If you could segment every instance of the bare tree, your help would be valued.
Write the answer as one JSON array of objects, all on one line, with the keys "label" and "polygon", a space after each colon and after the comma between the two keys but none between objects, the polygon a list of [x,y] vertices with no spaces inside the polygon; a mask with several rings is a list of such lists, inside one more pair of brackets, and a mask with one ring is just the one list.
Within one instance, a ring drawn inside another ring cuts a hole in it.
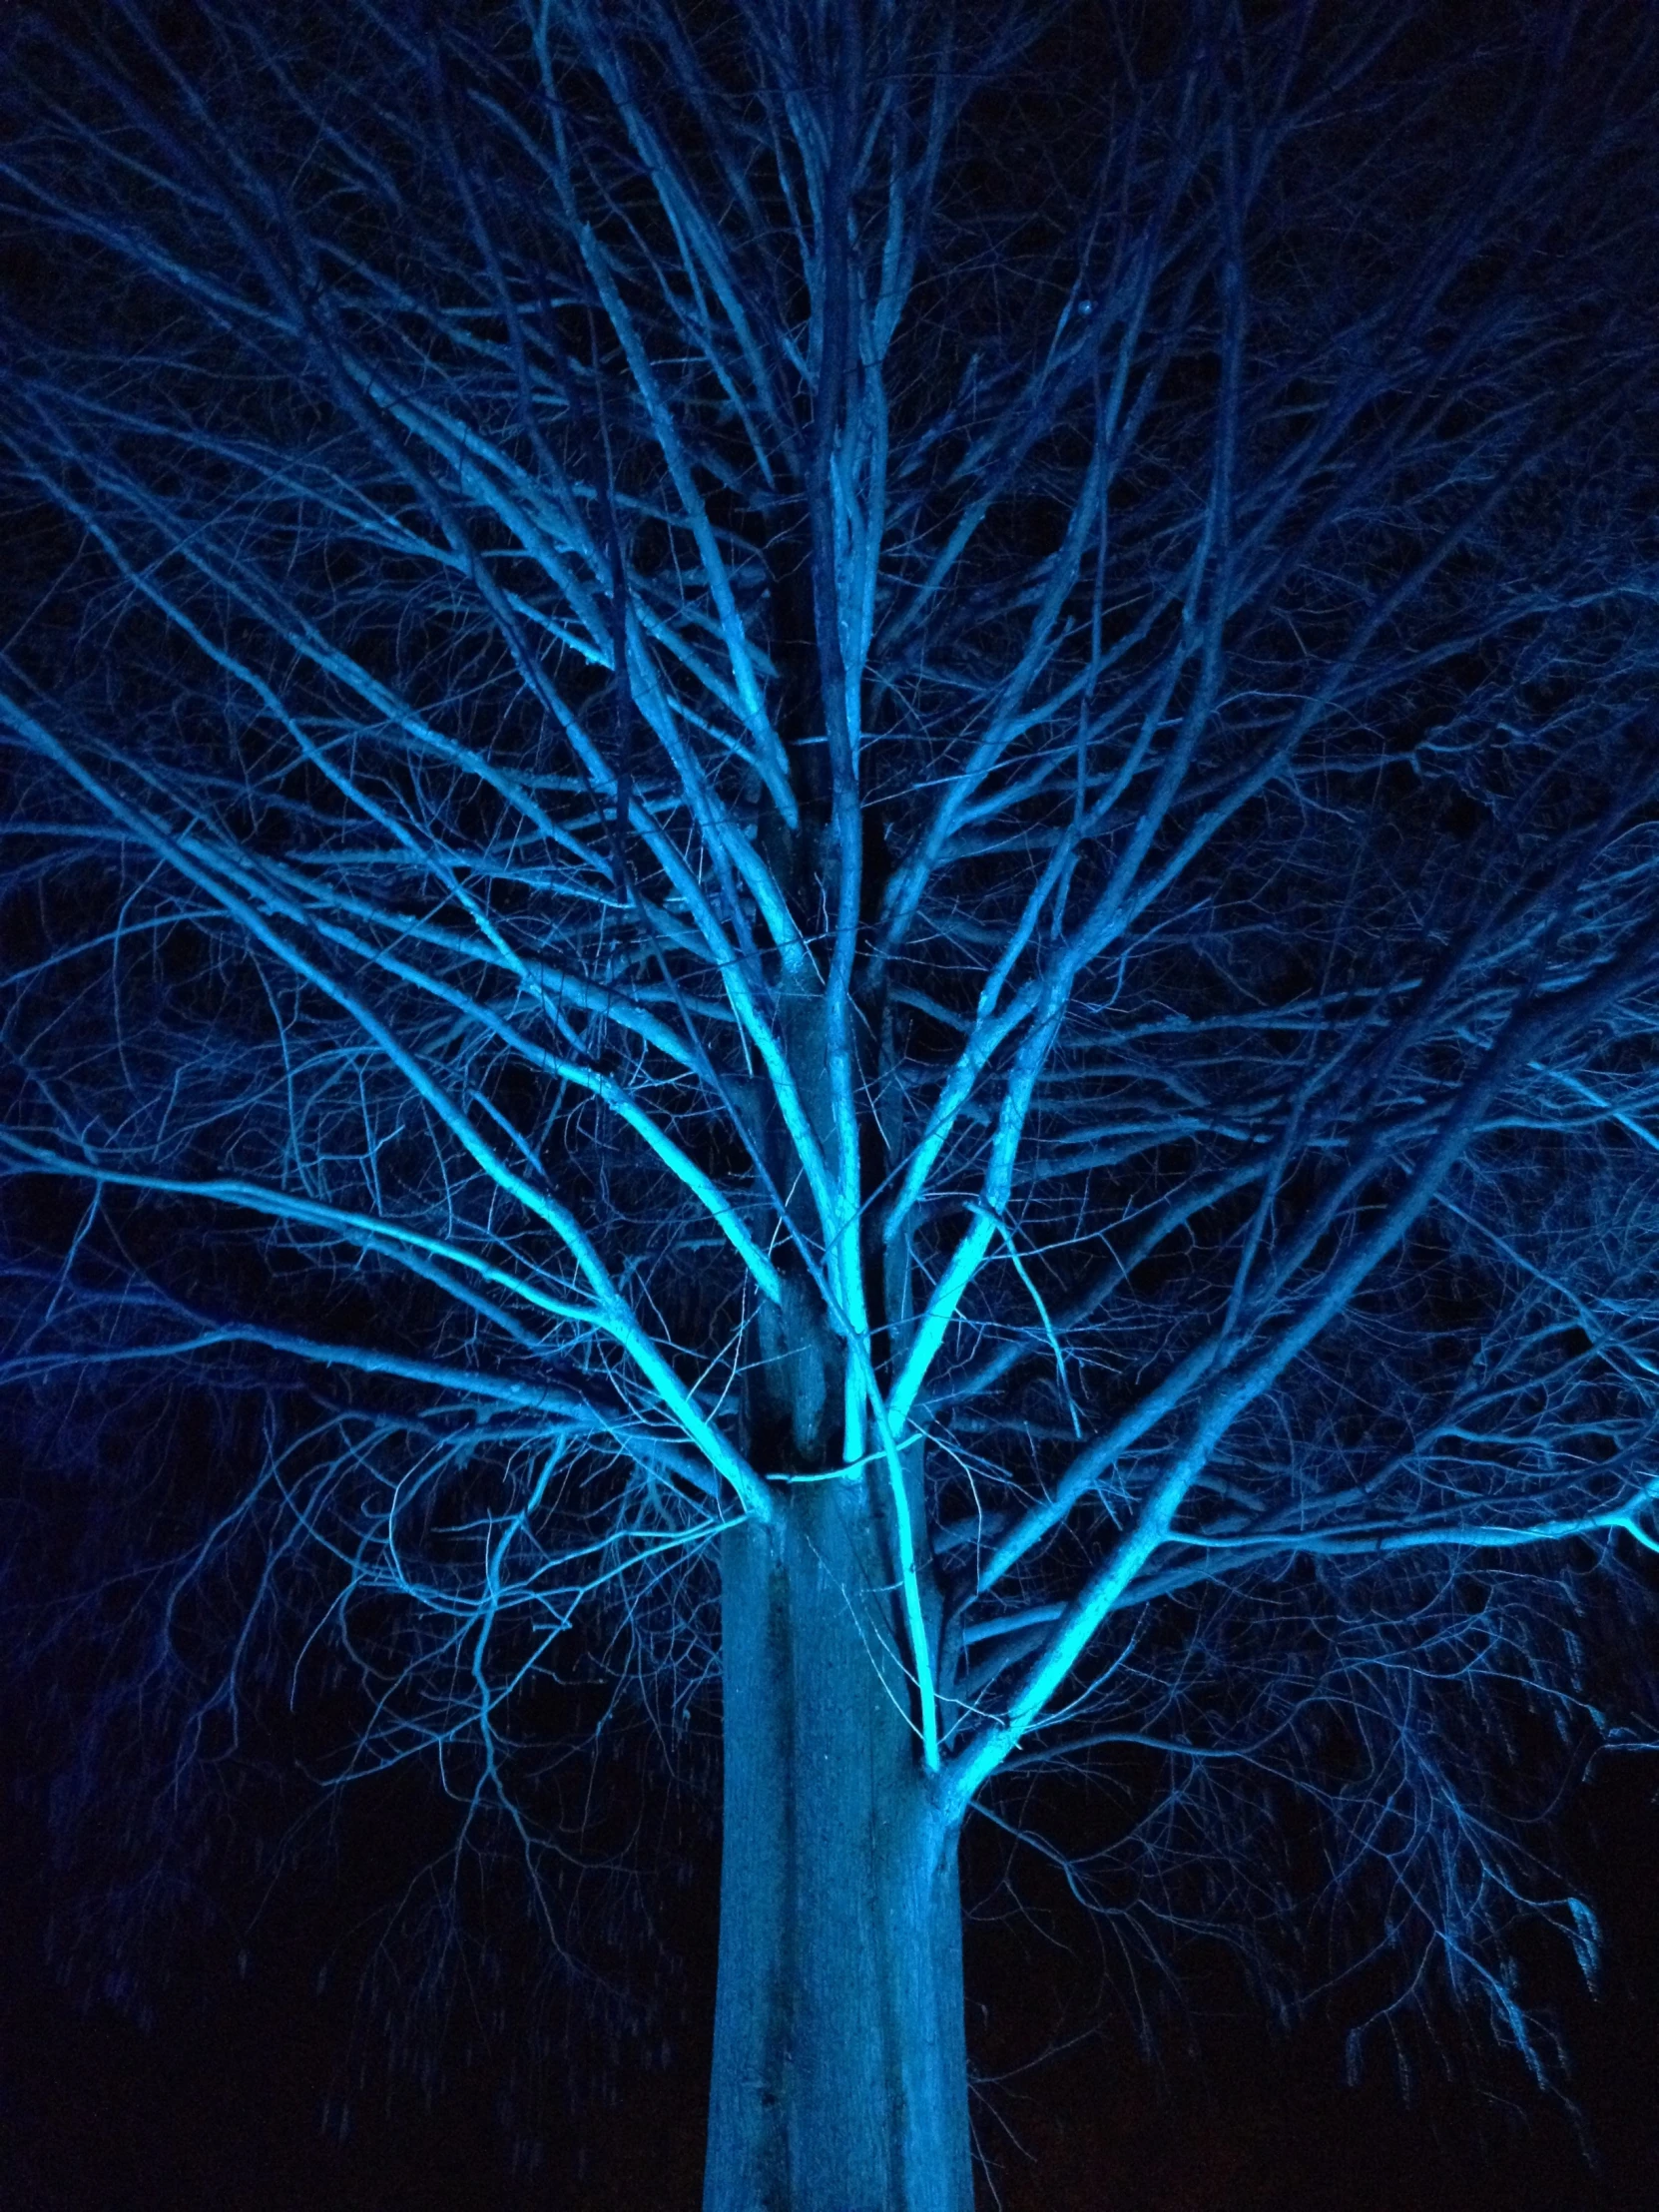
[{"label": "bare tree", "polygon": [[1584,1908],[1527,1889],[1497,1737],[1519,1711],[1590,1736],[1585,1617],[1619,1600],[1626,1547],[1658,1548],[1659,759],[1651,710],[1655,360],[1652,61],[1638,12],[1493,7],[1453,28],[1391,5],[961,10],[904,0],[527,0],[486,8],[106,3],[10,31],[5,438],[35,590],[7,642],[6,1171],[74,1200],[27,1270],[9,1374],[32,1384],[137,1362],[306,1376],[313,1417],[276,1430],[224,1525],[322,1566],[311,1632],[365,1671],[367,1764],[437,1749],[474,1802],[504,1787],[527,1697],[573,1648],[630,1635],[644,1682],[722,1685],[726,1808],[707,2207],[963,2212],[971,2197],[956,1849],[970,1807],[1026,1836],[1031,1774],[1105,1782],[1098,1854],[1066,1859],[1077,1894],[1111,1912],[1242,1912],[1287,1790],[1319,1809],[1337,1865],[1382,1871],[1382,1931],[1528,2034],[1502,1960],[1508,1923],[1540,1910],[1587,1942]]}]

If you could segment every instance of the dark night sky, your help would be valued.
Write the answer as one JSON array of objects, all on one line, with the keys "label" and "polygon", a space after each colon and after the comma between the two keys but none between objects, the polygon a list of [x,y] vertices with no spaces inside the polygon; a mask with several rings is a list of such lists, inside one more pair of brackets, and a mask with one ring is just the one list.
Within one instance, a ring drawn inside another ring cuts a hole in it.
[{"label": "dark night sky", "polygon": [[[713,1865],[673,1911],[668,1942],[685,1970],[675,2033],[619,2063],[594,2040],[552,2060],[552,2091],[527,2161],[524,2136],[496,2114],[505,2059],[522,2034],[525,1998],[509,1989],[504,2019],[464,2051],[456,2035],[431,2098],[381,2051],[398,2024],[357,1998],[355,1931],[408,1862],[409,1829],[392,1814],[352,1816],[335,1870],[278,1885],[248,1940],[247,1972],[237,1967],[250,1894],[225,1895],[218,1928],[169,1942],[153,1936],[137,1986],[155,2015],[148,2029],[115,2004],[78,2005],[47,1968],[40,1795],[20,1777],[9,1794],[4,1835],[6,1919],[0,1961],[0,2205],[8,2212],[548,2212],[562,2206],[691,2212],[698,2203],[707,2024],[713,1997]],[[1609,1946],[1602,1989],[1593,2001],[1560,1976],[1560,2017],[1572,2044],[1584,2132],[1599,2153],[1599,2172],[1585,2164],[1572,2120],[1489,2047],[1480,2070],[1436,2071],[1428,2042],[1416,2034],[1417,2077],[1408,2103],[1381,2042],[1356,2090],[1344,2086],[1338,2038],[1321,2022],[1275,2037],[1241,1993],[1211,1987],[1193,2054],[1172,2031],[1156,2068],[1138,2056],[1123,2020],[1035,2067],[1045,2040],[1070,2038],[1089,2016],[1095,1988],[1083,1931],[1056,1918],[1046,1934],[1006,1927],[970,1935],[969,1992],[980,2066],[1006,2071],[990,2116],[981,2100],[975,2121],[993,2149],[1003,2212],[1250,2212],[1258,2206],[1357,2212],[1459,2206],[1459,2212],[1640,2212],[1659,2198],[1659,1930],[1650,1877],[1659,1835],[1651,1760],[1611,1766],[1584,1798],[1568,1839],[1594,1869]],[[590,2089],[581,2110],[557,2088],[564,2069]],[[645,1952],[632,1970],[662,1973],[661,1958]]]}]

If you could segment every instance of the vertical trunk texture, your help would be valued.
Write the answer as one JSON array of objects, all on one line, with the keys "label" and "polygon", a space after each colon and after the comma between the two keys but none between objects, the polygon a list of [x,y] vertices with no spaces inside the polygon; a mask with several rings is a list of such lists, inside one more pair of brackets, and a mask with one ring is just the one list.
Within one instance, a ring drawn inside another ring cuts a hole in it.
[{"label": "vertical trunk texture", "polygon": [[894,1656],[890,1581],[860,1487],[830,1481],[797,1485],[775,1529],[738,1528],[722,1539],[725,1765],[719,1977],[704,2212],[972,2212],[955,1827],[940,1817],[920,1767],[908,1682]]}]

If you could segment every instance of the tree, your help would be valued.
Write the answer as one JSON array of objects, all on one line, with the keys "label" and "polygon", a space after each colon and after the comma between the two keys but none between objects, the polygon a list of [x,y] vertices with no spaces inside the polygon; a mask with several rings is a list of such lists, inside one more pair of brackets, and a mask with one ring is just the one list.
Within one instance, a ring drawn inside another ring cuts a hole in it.
[{"label": "tree", "polygon": [[1104,1786],[1101,1847],[1065,1872],[1103,1912],[1224,1921],[1276,1904],[1263,1856],[1289,1801],[1317,1812],[1332,1865],[1375,1893],[1409,1989],[1430,1966],[1531,2050],[1504,1939],[1530,1914],[1590,1943],[1586,1910],[1533,1879],[1511,1732],[1607,1741],[1595,1642],[1657,1547],[1659,761],[1651,718],[1655,317],[1626,273],[1655,265],[1647,27],[1497,5],[1458,29],[1390,7],[989,10],[866,0],[306,8],[109,0],[11,29],[5,443],[34,590],[10,630],[0,704],[9,766],[4,1140],[19,1257],[11,1381],[53,1390],[151,1363],[268,1396],[267,1440],[209,1534],[314,1566],[308,1633],[363,1671],[367,1765],[436,1750],[465,1802],[507,1801],[537,1681],[623,1639],[642,1691],[689,1698],[718,1670],[725,1739],[721,1947],[706,2205],[963,2212],[971,2199],[956,1841],[970,1808],[1038,1845],[1034,1777]]}]

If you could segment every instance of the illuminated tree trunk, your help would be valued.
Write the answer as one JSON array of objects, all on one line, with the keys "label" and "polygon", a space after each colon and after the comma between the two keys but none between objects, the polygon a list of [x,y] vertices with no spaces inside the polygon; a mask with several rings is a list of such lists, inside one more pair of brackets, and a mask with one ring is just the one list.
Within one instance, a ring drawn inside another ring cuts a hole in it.
[{"label": "illuminated tree trunk", "polygon": [[860,1490],[831,1481],[801,1484],[773,1531],[747,1525],[724,1536],[725,1793],[720,1954],[705,2212],[971,2212],[956,1827],[941,1816],[920,1765],[906,1679],[894,1655],[891,1619],[875,1596],[889,1580]]}]

